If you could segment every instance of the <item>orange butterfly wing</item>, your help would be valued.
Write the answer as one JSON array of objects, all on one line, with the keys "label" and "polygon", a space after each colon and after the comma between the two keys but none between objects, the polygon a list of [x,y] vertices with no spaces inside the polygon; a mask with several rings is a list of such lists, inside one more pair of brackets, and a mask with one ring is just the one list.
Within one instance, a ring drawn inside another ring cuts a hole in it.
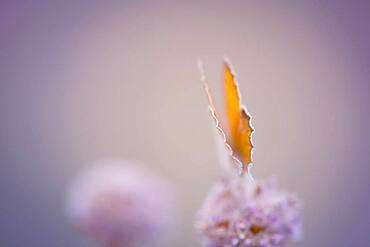
[{"label": "orange butterfly wing", "polygon": [[225,91],[226,107],[230,131],[230,136],[227,138],[235,155],[241,160],[244,165],[252,164],[252,153],[253,147],[252,138],[252,134],[254,130],[250,122],[251,117],[250,117],[245,108],[241,103],[240,96],[234,73],[233,72],[230,65],[225,61],[224,68]]},{"label": "orange butterfly wing", "polygon": [[226,110],[228,118],[229,128],[229,132],[230,136],[228,137],[228,141],[234,146],[236,141],[238,140],[239,130],[241,120],[240,107],[240,98],[237,86],[234,79],[234,76],[229,65],[226,62],[224,65],[224,81],[226,106]]},{"label": "orange butterfly wing", "polygon": [[211,93],[204,72],[202,63],[199,63],[199,67],[201,72],[201,81],[203,82],[208,99],[210,112],[215,124],[216,128],[224,143],[231,157],[239,167],[240,171],[242,175],[247,167],[248,169],[248,164],[252,163],[252,154],[253,146],[251,137],[254,130],[249,122],[251,118],[244,107],[241,105],[239,93],[234,73],[233,73],[229,64],[225,62],[225,93],[227,112],[229,122],[230,132],[227,136],[221,126],[217,114]]}]

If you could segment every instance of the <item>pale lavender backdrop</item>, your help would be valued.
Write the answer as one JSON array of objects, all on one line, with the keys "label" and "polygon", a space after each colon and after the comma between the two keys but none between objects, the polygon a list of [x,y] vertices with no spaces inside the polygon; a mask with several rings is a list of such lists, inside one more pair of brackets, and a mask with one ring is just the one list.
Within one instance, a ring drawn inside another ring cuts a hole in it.
[{"label": "pale lavender backdrop", "polygon": [[178,192],[180,214],[175,232],[171,235],[168,246],[201,246],[193,225],[195,214],[212,183],[222,172],[217,163],[216,146],[196,63],[198,57],[203,59],[214,89],[219,96],[222,55],[230,56],[239,76],[243,99],[254,117],[255,135],[255,178],[277,175],[285,189],[297,192],[305,201],[304,219],[305,235],[302,242],[293,246],[330,246],[341,247],[370,245],[370,164],[369,160],[370,120],[370,4],[366,1],[209,1],[185,1],[181,3],[148,1],[0,1],[0,246],[9,247],[34,246],[90,246],[94,245],[71,228],[65,212],[65,196],[70,184],[81,171],[99,158],[123,158],[140,160],[173,183]]}]

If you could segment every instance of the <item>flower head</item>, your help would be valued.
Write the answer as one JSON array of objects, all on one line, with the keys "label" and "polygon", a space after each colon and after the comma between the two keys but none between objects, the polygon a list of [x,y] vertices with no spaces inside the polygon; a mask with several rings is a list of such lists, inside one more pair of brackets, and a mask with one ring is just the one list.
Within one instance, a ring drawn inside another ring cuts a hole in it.
[{"label": "flower head", "polygon": [[69,214],[76,225],[80,230],[96,239],[107,246],[132,246],[141,245],[150,239],[154,245],[153,239],[159,239],[168,228],[171,222],[171,217],[173,212],[172,195],[168,185],[162,180],[145,169],[140,168],[136,165],[125,162],[117,161],[102,161],[94,168],[79,178],[72,188],[69,197]]},{"label": "flower head", "polygon": [[228,246],[251,247],[279,247],[283,246],[291,239],[297,239],[301,231],[300,204],[296,197],[292,195],[278,190],[276,182],[271,178],[265,181],[253,182],[245,177],[231,180],[230,179],[222,180],[214,185],[199,213],[197,225],[204,239],[205,246],[212,247],[224,247]]}]

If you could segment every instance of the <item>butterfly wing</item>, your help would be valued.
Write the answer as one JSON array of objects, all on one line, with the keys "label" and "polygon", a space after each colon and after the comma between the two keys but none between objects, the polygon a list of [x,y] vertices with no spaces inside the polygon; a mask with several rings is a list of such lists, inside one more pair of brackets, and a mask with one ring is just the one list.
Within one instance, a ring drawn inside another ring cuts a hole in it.
[{"label": "butterfly wing", "polygon": [[240,106],[240,97],[239,93],[238,88],[235,82],[235,78],[233,74],[230,66],[225,61],[224,66],[224,87],[225,97],[226,111],[228,119],[229,127],[229,133],[228,140],[231,144],[234,147],[238,138],[240,125],[241,121]]},{"label": "butterfly wing", "polygon": [[250,122],[251,118],[246,109],[241,103],[241,100],[239,91],[235,76],[232,69],[228,62],[224,62],[224,67],[225,92],[226,106],[226,110],[229,124],[230,136],[227,138],[235,155],[240,159],[245,166],[252,163],[252,153],[253,147],[252,138],[252,134],[254,130]]},{"label": "butterfly wing", "polygon": [[216,127],[217,132],[221,138],[224,145],[228,154],[227,154],[237,165],[241,174],[244,172],[243,165],[242,163],[234,154],[230,144],[227,140],[227,138],[225,132],[221,126],[220,123],[213,99],[203,68],[202,63],[199,63],[199,67],[201,74],[201,81],[203,82],[205,90],[207,95],[209,106],[209,110],[213,121]]}]

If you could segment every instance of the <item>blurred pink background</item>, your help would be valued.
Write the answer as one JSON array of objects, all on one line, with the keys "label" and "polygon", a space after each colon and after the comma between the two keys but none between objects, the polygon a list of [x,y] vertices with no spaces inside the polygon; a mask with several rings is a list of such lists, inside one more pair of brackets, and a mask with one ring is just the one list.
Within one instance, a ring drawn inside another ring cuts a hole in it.
[{"label": "blurred pink background", "polygon": [[253,116],[255,152],[253,173],[257,179],[276,174],[284,188],[297,193],[305,202],[304,217],[304,240],[293,246],[367,246],[370,242],[369,228],[370,210],[369,156],[370,36],[370,6],[365,0],[354,3],[341,1],[284,1],[264,3],[257,1],[189,1],[178,3],[170,1],[3,1],[0,5],[0,173],[0,246],[95,246],[71,227],[65,211],[66,192],[77,175],[101,158],[117,158],[141,161],[174,184],[178,194],[179,217],[175,231],[169,238],[169,246],[200,246],[200,240],[193,226],[195,215],[210,187],[221,173],[205,96],[196,64],[201,57],[214,91],[219,95],[222,57],[226,54],[232,61],[238,76],[244,102]]}]

